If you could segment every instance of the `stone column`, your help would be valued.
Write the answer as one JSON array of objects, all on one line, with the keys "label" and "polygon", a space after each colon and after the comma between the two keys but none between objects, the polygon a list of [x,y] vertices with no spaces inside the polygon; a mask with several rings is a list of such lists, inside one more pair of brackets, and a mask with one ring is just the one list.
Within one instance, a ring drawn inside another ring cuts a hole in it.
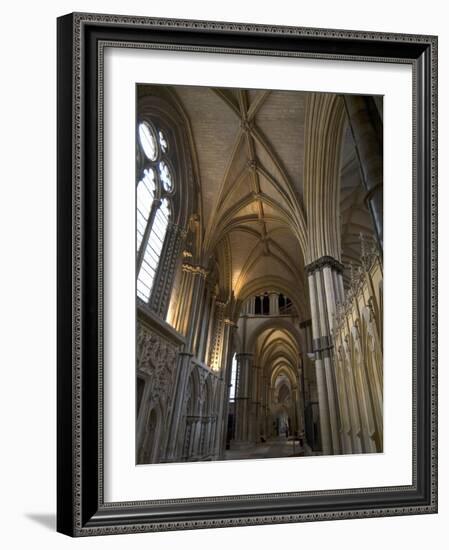
[{"label": "stone column", "polygon": [[232,330],[235,325],[228,320],[225,316],[227,304],[221,300],[215,299],[215,311],[212,335],[210,341],[210,348],[208,364],[212,370],[216,371],[219,375],[216,391],[218,398],[216,402],[217,425],[214,431],[213,451],[214,457],[222,456],[224,451],[227,425],[227,403],[229,391],[228,387],[231,368],[232,352],[231,346],[232,342]]},{"label": "stone column", "polygon": [[200,318],[197,337],[198,344],[194,347],[196,347],[198,359],[202,362],[204,362],[205,356],[205,349],[207,341],[209,325],[209,318],[211,311],[211,294],[209,285],[206,283],[205,291],[203,294],[203,305],[202,305]]},{"label": "stone column", "polygon": [[175,461],[178,459],[177,454],[177,449],[180,433],[181,418],[183,413],[185,397],[188,379],[190,375],[192,355],[191,353],[179,352],[176,368],[176,372],[175,385],[173,395],[173,403],[172,410],[169,422],[169,432],[167,440],[167,445],[166,456],[168,461]]},{"label": "stone column", "polygon": [[218,422],[215,445],[219,456],[223,458],[226,445],[227,428],[228,424],[229,394],[232,367],[233,345],[233,339],[234,333],[237,327],[231,320],[225,318],[224,323],[223,339],[222,354],[222,369],[220,378],[222,386],[221,397],[218,413]]},{"label": "stone column", "polygon": [[205,283],[207,272],[200,266],[191,266],[194,278],[193,277],[192,295],[189,319],[189,326],[187,332],[186,344],[191,351],[194,351],[194,347],[201,327],[201,315],[203,304],[203,299]]},{"label": "stone column", "polygon": [[[278,428],[277,420],[275,420],[275,424],[273,424],[273,419],[271,414],[270,415],[269,414],[270,418],[269,428],[270,432],[273,437],[277,437],[279,435]],[[269,386],[268,391],[268,401],[269,405],[271,405],[275,404],[275,390],[274,386]],[[269,413],[271,413],[271,408],[269,406]]]},{"label": "stone column", "polygon": [[216,298],[216,294],[215,289],[211,289],[210,294],[211,292],[211,300],[209,316],[207,332],[207,337],[205,350],[204,357],[204,362],[210,367],[210,357],[211,347],[214,335],[215,311]]},{"label": "stone column", "polygon": [[203,300],[204,286],[207,273],[201,266],[185,262],[182,266],[182,272],[181,285],[179,294],[180,298],[173,321],[175,329],[186,337],[186,350],[192,351],[195,338],[197,334],[199,321],[201,317],[201,309],[203,305]]},{"label": "stone column", "polygon": [[214,445],[216,428],[217,422],[217,418],[216,414],[214,414],[211,419],[211,425],[208,442],[208,455],[212,455],[213,459],[214,457]]},{"label": "stone column", "polygon": [[202,426],[202,419],[196,416],[193,422],[192,433],[191,459],[198,460],[201,456],[201,451],[200,446]]},{"label": "stone column", "polygon": [[183,263],[183,275],[181,283],[181,300],[176,313],[176,329],[184,334],[186,338],[184,349],[178,356],[175,385],[173,396],[173,403],[169,423],[169,433],[167,443],[167,461],[173,461],[177,459],[177,453],[181,420],[187,383],[191,370],[193,341],[198,329],[199,313],[202,304],[200,298],[204,291],[204,285],[206,273],[200,266],[194,266],[188,263]]},{"label": "stone column", "polygon": [[[320,425],[321,445],[323,454],[327,455],[332,453],[332,443],[330,421],[328,400],[326,386],[326,381],[323,360],[320,350],[313,345],[316,375],[316,379],[320,419]],[[319,342],[320,336],[319,313],[317,302],[315,278],[314,274],[310,273],[308,277],[310,301],[312,316],[312,330],[314,341]]]},{"label": "stone column", "polygon": [[211,369],[215,371],[219,371],[221,367],[224,329],[225,313],[226,303],[217,299],[215,301],[215,312],[211,338],[210,343],[209,357],[207,362]]},{"label": "stone column", "polygon": [[297,417],[297,421],[298,437],[304,439],[304,404],[303,391],[301,391],[302,384],[300,380],[298,385],[293,388],[296,401],[295,413]]},{"label": "stone column", "polygon": [[176,330],[185,336],[186,336],[189,323],[189,314],[192,297],[193,273],[188,264],[182,264],[182,272],[179,293],[179,299],[173,319],[173,325]]},{"label": "stone column", "polygon": [[181,458],[187,460],[191,456],[192,436],[193,423],[194,419],[190,416],[187,416],[185,425],[184,442],[183,440],[182,445]]},{"label": "stone column", "polygon": [[250,414],[249,439],[253,442],[258,443],[260,434],[259,432],[260,412],[261,407],[260,398],[261,370],[260,366],[253,364],[252,369],[252,382],[250,391],[251,395]]},{"label": "stone column", "polygon": [[256,314],[255,313],[255,298],[254,296],[250,298],[250,309],[249,313],[252,315]]},{"label": "stone column", "polygon": [[269,294],[269,311],[270,315],[279,315],[279,295],[273,292]]},{"label": "stone column", "polygon": [[320,423],[323,454],[339,454],[343,452],[350,452],[350,439],[348,435],[341,432],[340,408],[333,352],[332,331],[334,326],[337,303],[340,299],[341,287],[340,283],[344,266],[330,256],[323,256],[306,267],[308,274],[312,320],[313,348],[315,359],[318,398],[320,415]]},{"label": "stone column", "polygon": [[351,132],[358,159],[363,184],[367,193],[366,202],[372,215],[380,248],[383,251],[383,127],[381,118],[372,98],[367,96],[343,95],[344,103]]},{"label": "stone column", "polygon": [[237,360],[237,375],[235,403],[235,408],[236,412],[235,419],[235,441],[237,444],[242,443],[248,443],[250,439],[249,426],[250,415],[251,383],[253,353],[239,353],[236,358]]},{"label": "stone column", "polygon": [[201,423],[201,431],[199,449],[199,453],[202,458],[208,455],[208,440],[210,428],[210,416],[205,417],[203,416]]},{"label": "stone column", "polygon": [[266,410],[265,387],[265,377],[263,368],[260,365],[258,375],[259,375],[258,394],[258,400],[259,404],[258,409],[258,422],[257,433],[258,437],[261,436],[266,437]]}]

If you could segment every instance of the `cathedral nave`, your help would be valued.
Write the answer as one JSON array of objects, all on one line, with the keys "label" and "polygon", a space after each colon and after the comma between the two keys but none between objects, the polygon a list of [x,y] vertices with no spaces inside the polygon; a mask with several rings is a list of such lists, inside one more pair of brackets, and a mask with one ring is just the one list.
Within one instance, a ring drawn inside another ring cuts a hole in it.
[{"label": "cathedral nave", "polygon": [[218,460],[383,452],[382,285],[383,281],[382,174],[382,98],[293,91],[223,89],[182,86],[139,85],[137,89],[136,154],[137,256],[136,463]]}]

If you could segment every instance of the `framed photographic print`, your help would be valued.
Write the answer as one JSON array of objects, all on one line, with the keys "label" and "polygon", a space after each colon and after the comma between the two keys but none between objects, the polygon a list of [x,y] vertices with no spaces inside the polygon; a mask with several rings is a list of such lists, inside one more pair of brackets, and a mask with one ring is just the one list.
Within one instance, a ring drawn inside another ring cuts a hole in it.
[{"label": "framed photographic print", "polygon": [[70,14],[58,20],[58,531],[78,536],[426,513],[437,512],[437,297],[436,263],[437,137],[437,37],[89,14]]}]

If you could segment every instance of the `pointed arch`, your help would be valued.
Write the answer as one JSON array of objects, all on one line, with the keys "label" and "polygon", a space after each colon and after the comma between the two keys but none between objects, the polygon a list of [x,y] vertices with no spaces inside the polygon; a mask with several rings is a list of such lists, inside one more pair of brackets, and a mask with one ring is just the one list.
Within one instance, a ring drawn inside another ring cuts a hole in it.
[{"label": "pointed arch", "polygon": [[308,242],[306,258],[306,262],[310,263],[323,256],[330,256],[340,261],[341,257],[340,198],[340,173],[341,151],[345,118],[344,103],[342,98],[336,94],[316,93],[307,94],[306,107],[304,179],[304,192],[308,224]]}]

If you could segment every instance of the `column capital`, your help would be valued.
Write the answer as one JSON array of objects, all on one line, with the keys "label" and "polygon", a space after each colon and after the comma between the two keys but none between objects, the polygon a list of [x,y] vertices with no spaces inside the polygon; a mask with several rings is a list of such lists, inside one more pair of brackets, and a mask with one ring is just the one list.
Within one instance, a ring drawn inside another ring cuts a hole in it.
[{"label": "column capital", "polygon": [[199,275],[203,278],[206,279],[208,272],[206,269],[199,265],[194,265],[190,263],[186,262],[184,262],[182,266],[182,270],[186,272],[190,273],[194,275]]},{"label": "column capital", "polygon": [[333,257],[325,255],[317,259],[305,266],[306,274],[310,275],[317,271],[319,271],[326,267],[328,267],[340,273],[344,273],[344,265]]}]

